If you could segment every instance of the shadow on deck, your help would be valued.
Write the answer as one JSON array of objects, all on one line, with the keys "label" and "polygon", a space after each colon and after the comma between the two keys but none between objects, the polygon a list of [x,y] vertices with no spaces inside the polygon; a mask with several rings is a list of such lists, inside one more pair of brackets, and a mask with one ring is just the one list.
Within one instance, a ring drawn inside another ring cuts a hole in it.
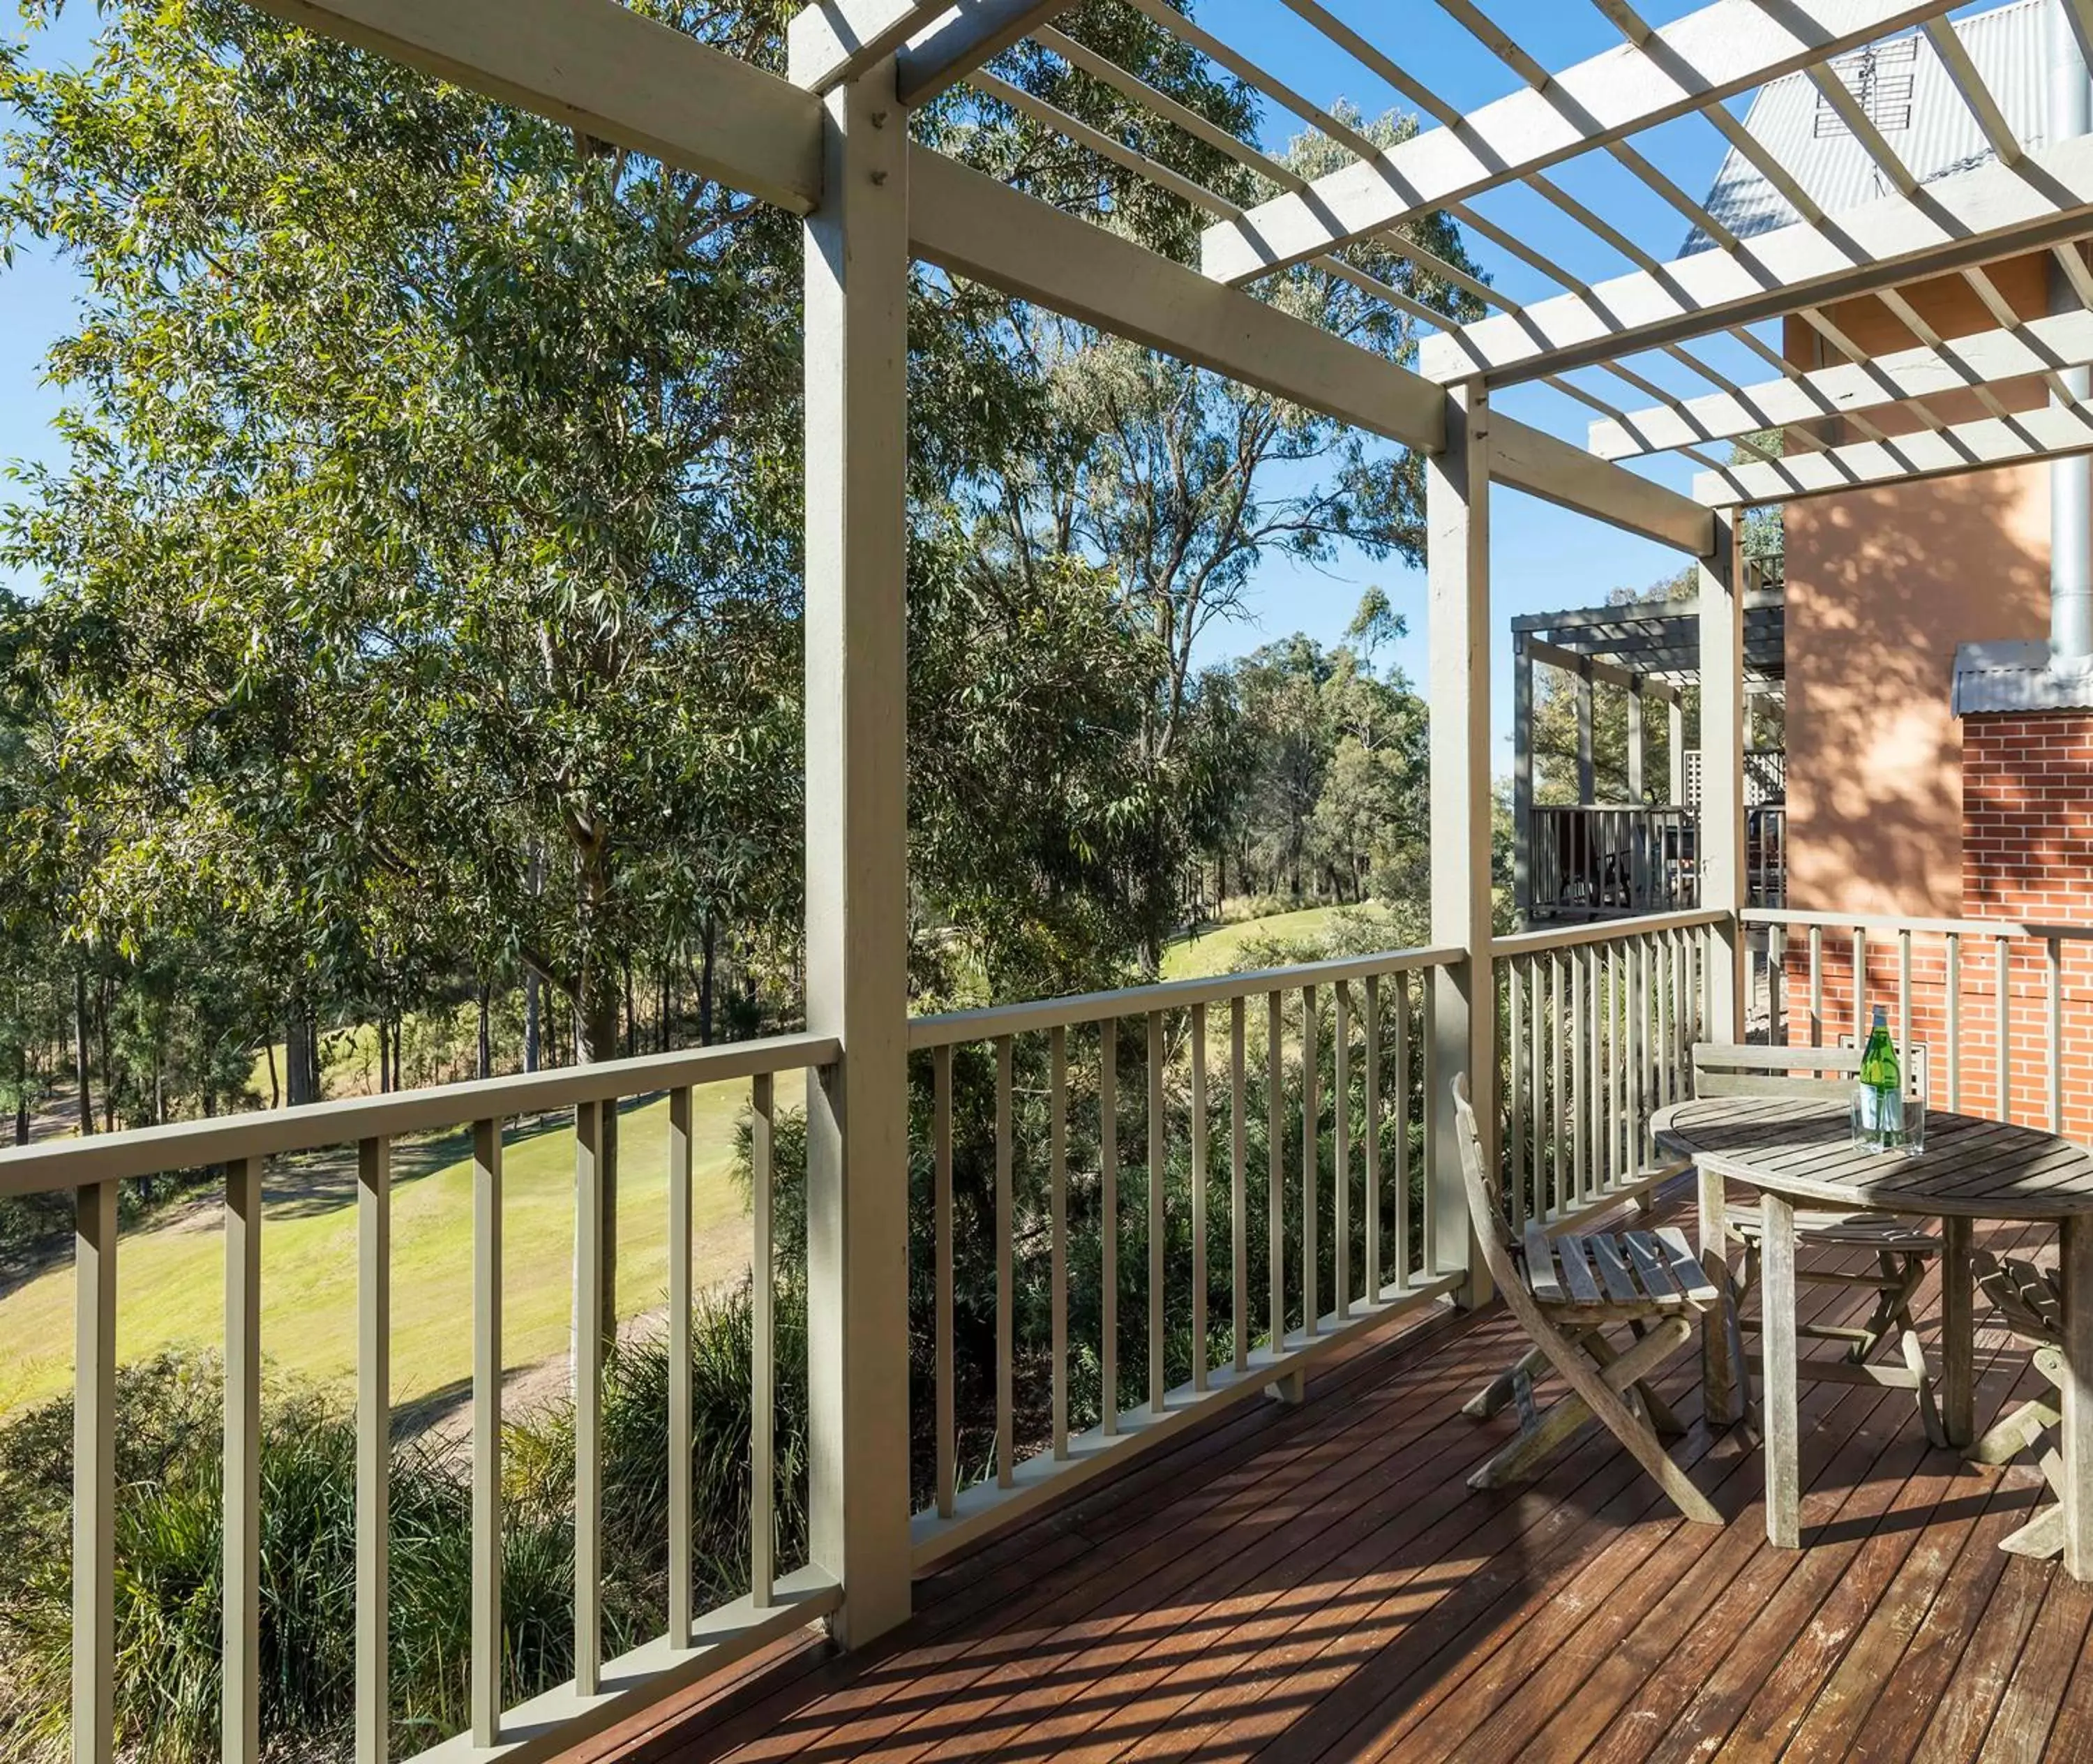
[{"label": "shadow on deck", "polygon": [[[2093,1757],[2093,1661],[2084,1658],[2093,1591],[1996,1546],[2039,1501],[2034,1469],[1980,1470],[1926,1445],[1909,1393],[1804,1384],[1805,1549],[1776,1552],[1764,1543],[1760,1457],[1739,1433],[1694,1425],[1678,1454],[1731,1521],[1720,1531],[1684,1523],[1608,1437],[1589,1429],[1541,1480],[1519,1490],[1472,1494],[1463,1480],[1514,1425],[1464,1419],[1458,1404],[1519,1350],[1515,1328],[1498,1307],[1471,1318],[1439,1313],[1324,1367],[1299,1408],[1252,1405],[920,1581],[914,1620],[867,1653],[843,1656],[811,1636],[595,1743],[583,1756],[642,1764],[791,1760],[1415,1759],[1614,1761],[1697,1757],[2058,1759]],[[1978,1425],[2034,1388],[2009,1337],[1979,1333]],[[1684,1420],[1699,1413],[1694,1360],[1682,1356],[1665,1385]],[[1993,1244],[2053,1256],[2044,1233],[2001,1228]],[[1854,1303],[1831,1288],[1804,1290],[1825,1321]]]}]

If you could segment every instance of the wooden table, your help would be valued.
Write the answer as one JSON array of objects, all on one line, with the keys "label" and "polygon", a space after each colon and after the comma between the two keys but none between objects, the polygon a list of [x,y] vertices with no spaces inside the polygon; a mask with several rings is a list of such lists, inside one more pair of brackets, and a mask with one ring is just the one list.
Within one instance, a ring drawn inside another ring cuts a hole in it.
[{"label": "wooden table", "polygon": [[2093,1580],[2093,1153],[2048,1132],[1929,1108],[1925,1152],[1916,1156],[1863,1153],[1851,1146],[1849,1091],[1828,1084],[1826,1101],[1741,1095],[1681,1103],[1658,1112],[1651,1129],[1660,1147],[1694,1163],[1701,1172],[1701,1255],[1725,1259],[1721,1181],[1732,1178],[1760,1191],[1763,1211],[1762,1315],[1768,1539],[1778,1546],[1800,1544],[1795,1203],[1938,1218],[1943,1221],[1943,1414],[1951,1441],[1965,1445],[1972,1437],[1974,1293],[1970,1269],[1971,1224],[1978,1219],[2056,1224],[2061,1243],[2065,1377],[2061,1398],[2066,1570],[2078,1580]]}]

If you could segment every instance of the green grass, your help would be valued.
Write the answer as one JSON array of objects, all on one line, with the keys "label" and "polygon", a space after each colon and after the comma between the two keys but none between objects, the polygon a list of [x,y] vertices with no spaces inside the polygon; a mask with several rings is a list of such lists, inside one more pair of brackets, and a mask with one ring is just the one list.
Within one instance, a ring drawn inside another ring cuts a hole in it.
[{"label": "green grass", "polygon": [[1328,904],[1224,924],[1172,942],[1164,951],[1164,977],[1167,979],[1202,977],[1233,972],[1242,966],[1240,951],[1247,942],[1272,938],[1297,942],[1328,936],[1343,908]]},{"label": "green grass", "polygon": [[[262,1350],[272,1365],[324,1385],[353,1378],[357,1233],[353,1147],[347,1154],[272,1162],[266,1175],[262,1243]],[[469,1140],[462,1134],[396,1150],[392,1269],[393,1402],[401,1406],[467,1387],[470,1376],[471,1182]],[[574,1140],[570,1127],[511,1135],[504,1152],[504,1360],[513,1370],[564,1355],[569,1343]],[[125,1363],[180,1346],[217,1349],[223,1341],[223,1240],[215,1205],[185,1207],[124,1234],[118,1250],[118,1357]],[[621,1315],[638,1316],[661,1306],[666,1290],[665,1100],[656,1099],[621,1116],[618,1281]],[[693,1094],[694,1276],[701,1284],[735,1278],[747,1266],[749,1237],[743,1196],[733,1175],[735,1129],[748,1094],[739,1084],[704,1086]],[[73,1276],[63,1263],[0,1298],[0,1415],[69,1389],[72,1378]],[[780,1075],[778,1106],[798,1107],[804,1100],[797,1075]]]}]

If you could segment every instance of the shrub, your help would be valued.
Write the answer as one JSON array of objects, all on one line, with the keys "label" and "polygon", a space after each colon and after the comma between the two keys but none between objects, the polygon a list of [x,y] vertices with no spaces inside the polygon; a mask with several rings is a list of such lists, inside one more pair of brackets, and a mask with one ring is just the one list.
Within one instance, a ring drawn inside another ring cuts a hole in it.
[{"label": "shrub", "polygon": [[[171,1354],[122,1372],[117,1392],[117,1712],[123,1750],[144,1764],[201,1764],[218,1754],[222,1537],[222,1378],[214,1359]],[[355,1432],[350,1416],[326,1393],[273,1385],[265,1400],[262,1439],[262,1722],[266,1749],[283,1761],[339,1755],[349,1725],[353,1674]],[[25,1760],[63,1757],[69,1733],[72,1402],[60,1398],[0,1426],[0,1756]],[[391,1473],[391,1663],[394,1753],[410,1755],[466,1724],[470,1655],[470,1489],[462,1453],[438,1437],[396,1445]],[[573,1410],[564,1404],[514,1419],[505,1429],[504,1700],[514,1703],[572,1676]],[[606,1367],[603,1417],[605,1645],[613,1653],[636,1645],[664,1627],[667,1567],[666,1341],[658,1337],[620,1347]],[[702,1301],[693,1313],[695,1551],[700,1608],[747,1589],[751,1308],[748,1289]],[[804,1306],[788,1290],[779,1303],[778,1553],[782,1563],[804,1554]]]}]

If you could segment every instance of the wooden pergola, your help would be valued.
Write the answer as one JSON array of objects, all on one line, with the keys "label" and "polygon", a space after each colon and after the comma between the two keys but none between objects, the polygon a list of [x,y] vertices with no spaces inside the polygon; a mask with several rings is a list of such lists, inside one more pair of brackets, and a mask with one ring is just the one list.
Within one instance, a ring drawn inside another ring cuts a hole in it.
[{"label": "wooden pergola", "polygon": [[[2093,424],[2066,376],[2093,362],[2093,311],[2017,319],[1987,278],[1986,265],[2043,251],[2093,306],[2078,241],[2093,232],[2093,137],[2022,145],[1956,42],[1948,0],[1718,0],[1655,28],[1626,0],[1592,0],[1620,41],[1576,66],[1549,69],[1470,0],[1438,1],[1506,71],[1506,96],[1461,113],[1435,93],[1432,70],[1405,67],[1392,20],[1373,39],[1315,0],[1282,3],[1430,121],[1387,150],[1161,0],[1127,2],[1349,154],[1343,167],[1309,182],[1055,30],[1055,0],[821,0],[792,21],[788,79],[746,63],[608,0],[260,0],[282,16],[712,179],[805,220],[806,1016],[824,1077],[808,1094],[808,1174],[812,1568],[839,1638],[856,1646],[908,1617],[916,1551],[909,1518],[907,1299],[908,1021],[904,600],[907,316],[911,258],[1323,413],[1428,459],[1433,960],[1428,1072],[1470,1073],[1485,1134],[1497,1131],[1491,875],[1490,484],[1506,484],[1680,551],[1698,565],[1693,649],[1702,692],[1701,907],[1722,912],[1708,993],[1717,1025],[1740,1021],[1745,886],[1742,782],[1747,607],[1736,544],[1740,505],[2093,450]],[[910,111],[964,81],[1207,210],[1197,264],[1174,262],[910,139]],[[1027,37],[1226,152],[1272,186],[1246,210],[993,76],[992,58]],[[1922,184],[1842,78],[1838,58],[1913,29],[1925,33],[1992,145],[1986,161]],[[1549,272],[1562,292],[1522,306],[1476,281],[1488,315],[1457,325],[1349,263],[1347,249],[1435,210]],[[1831,214],[1744,127],[1734,101],[1791,74],[1808,77],[1877,162],[1891,194]],[[1696,116],[1751,162],[1796,211],[1789,224],[1740,237],[1635,145],[1643,132]],[[1312,263],[1434,327],[1413,371],[1261,299],[1264,278]],[[83,1512],[76,1569],[79,1757],[109,1755],[112,1506]],[[358,1760],[386,1756],[382,1350],[379,1354],[360,1558]],[[524,1736],[501,1732],[497,1686],[474,1680],[475,1729],[446,1752],[542,1757],[639,1691],[602,1677],[589,1643],[571,1686]],[[1555,182],[1555,168],[1594,154],[1614,161],[1713,243],[1710,249],[1662,258]],[[1474,205],[1514,188],[1552,205],[1628,267],[1590,276],[1536,256]],[[81,1442],[93,1465],[112,1451],[115,1333],[84,1296]],[[1952,344],[1931,336],[1900,290],[1944,275],[1968,278],[1999,323]],[[228,1622],[226,1758],[256,1752],[253,1623]],[[1871,360],[1826,315],[1831,303],[1866,294],[1912,315],[1913,346]],[[1493,411],[1495,394],[1534,381],[1558,387],[1594,412],[1586,433],[1565,437]],[[1466,1268],[1466,1302],[1488,1295],[1458,1203],[1437,1207],[1428,1266]],[[1837,365],[1799,368],[1749,327],[1795,315],[1832,342]],[[246,1395],[228,1410],[228,1476],[254,1474],[254,1365],[228,1366]],[[259,1593],[256,1536],[228,1536],[227,1610],[251,1620]],[[1671,452],[1702,465],[1689,492],[1670,488],[1622,462]],[[1751,384],[1723,375],[1695,345],[1727,336],[1764,366]],[[671,1678],[704,1670],[687,1610],[657,1662]],[[1655,355],[1704,376],[1706,392],[1672,397],[1636,362]],[[1428,1153],[1435,1169],[1457,1169],[1452,1111],[1439,1110]],[[2052,401],[2015,414],[2002,388],[2046,378]],[[1987,415],[1948,423],[1926,401],[1974,392]],[[2065,1410],[2070,1451],[2093,1452],[2093,1405]],[[1727,464],[1720,454],[1771,429],[1791,439]],[[2072,1537],[2070,1571],[2093,1574],[2093,1537]],[[1810,427],[1835,417],[1861,439],[1826,440]],[[2093,0],[2066,0],[2082,46]],[[99,1177],[114,1245],[114,1163]]]}]

